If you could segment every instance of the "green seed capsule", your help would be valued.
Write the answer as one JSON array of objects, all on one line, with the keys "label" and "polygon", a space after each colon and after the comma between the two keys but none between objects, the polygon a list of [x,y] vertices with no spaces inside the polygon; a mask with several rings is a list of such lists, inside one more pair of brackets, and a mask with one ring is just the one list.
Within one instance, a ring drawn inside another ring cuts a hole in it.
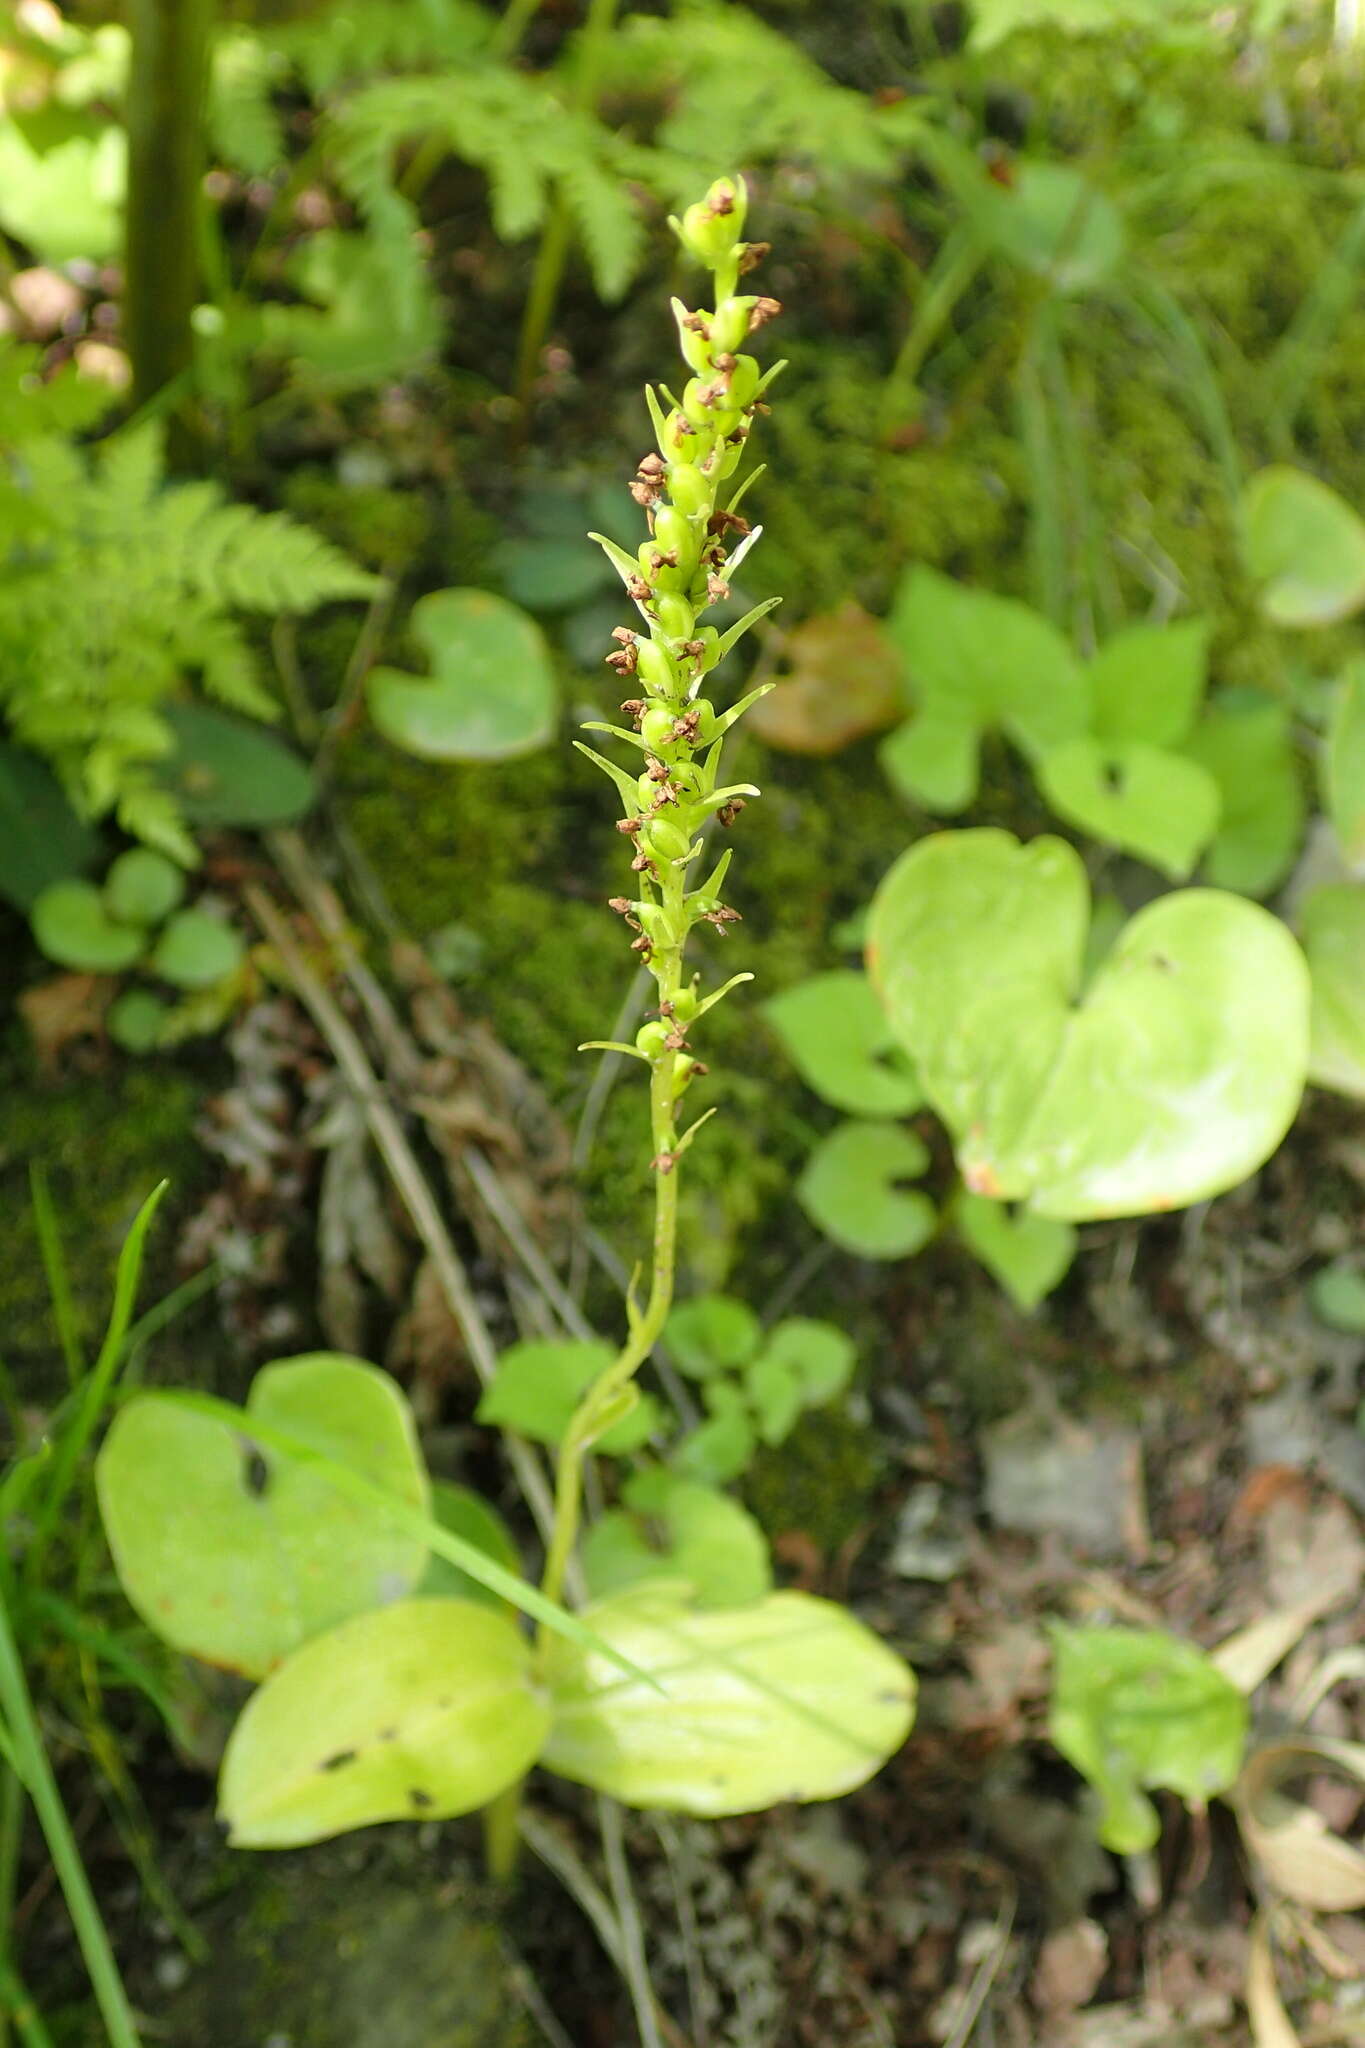
[{"label": "green seed capsule", "polygon": [[694,1077],[695,1062],[691,1054],[686,1052],[675,1052],[672,1075],[672,1091],[675,1099],[679,1097]]},{"label": "green seed capsule", "polygon": [[737,405],[713,409],[710,416],[716,436],[719,440],[723,440],[738,427],[743,417],[742,410]]},{"label": "green seed capsule", "polygon": [[705,650],[702,659],[702,673],[707,673],[716,666],[719,655],[719,630],[711,625],[704,625],[698,629],[695,637],[702,641]]},{"label": "green seed capsule", "polygon": [[648,853],[661,860],[672,861],[682,858],[688,851],[691,841],[687,830],[661,813],[648,820],[640,835],[641,844]]},{"label": "green seed capsule", "polygon": [[654,536],[656,545],[665,552],[677,551],[679,559],[679,567],[689,578],[696,565],[700,552],[699,539],[691,523],[680,509],[666,505],[656,509]]},{"label": "green seed capsule", "polygon": [[732,406],[743,408],[752,402],[755,396],[760,377],[759,366],[756,359],[747,355],[739,355],[728,379],[728,400]]},{"label": "green seed capsule", "polygon": [[695,431],[699,431],[708,427],[715,416],[714,409],[705,394],[709,394],[711,387],[709,380],[693,377],[685,386],[682,399],[682,412]]},{"label": "green seed capsule", "polygon": [[736,353],[748,334],[750,316],[755,300],[751,297],[733,297],[723,302],[711,319],[711,349],[713,353]]},{"label": "green seed capsule", "polygon": [[655,694],[671,695],[676,693],[678,682],[677,668],[674,659],[666,648],[657,642],[642,639],[637,642],[636,675],[646,688]]},{"label": "green seed capsule", "polygon": [[715,736],[716,716],[712,702],[704,698],[697,698],[689,708],[697,712],[698,716],[695,744],[699,746],[706,746]]},{"label": "green seed capsule", "polygon": [[688,984],[679,988],[672,999],[674,1021],[685,1026],[695,1016],[698,1006],[698,998],[694,984]]},{"label": "green seed capsule", "polygon": [[648,747],[657,754],[672,744],[672,737],[676,714],[673,710],[653,705],[643,716],[641,724],[641,735]]},{"label": "green seed capsule", "polygon": [[647,812],[659,796],[659,785],[647,775],[642,775],[638,778],[636,788],[641,809]]},{"label": "green seed capsule", "polygon": [[686,598],[678,592],[662,592],[657,601],[657,615],[660,627],[667,638],[685,640],[693,637],[695,622],[695,611]]},{"label": "green seed capsule", "polygon": [[669,1026],[662,1019],[645,1023],[637,1032],[635,1039],[636,1048],[652,1061],[659,1059],[666,1053],[666,1040],[669,1034]]},{"label": "green seed capsule", "polygon": [[675,410],[668,415],[664,427],[662,452],[666,459],[680,455],[687,460],[697,444],[697,429],[682,411]]},{"label": "green seed capsule", "polygon": [[706,479],[694,463],[676,462],[669,467],[667,487],[676,507],[684,514],[694,516],[710,509],[711,491]]}]

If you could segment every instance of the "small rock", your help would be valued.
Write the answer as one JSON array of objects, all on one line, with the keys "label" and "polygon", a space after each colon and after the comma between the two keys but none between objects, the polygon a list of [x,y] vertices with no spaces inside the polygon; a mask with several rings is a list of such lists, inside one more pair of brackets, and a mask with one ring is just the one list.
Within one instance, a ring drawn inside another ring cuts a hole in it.
[{"label": "small rock", "polygon": [[1044,1941],[1031,1984],[1031,1997],[1040,2011],[1055,2016],[1073,2013],[1090,2002],[1108,1967],[1108,1940],[1101,1926],[1086,1917],[1054,1932]]},{"label": "small rock", "polygon": [[1083,1426],[1025,1411],[982,1433],[986,1507],[1000,1528],[1038,1535],[1051,1533],[1066,1537],[1094,1558],[1145,1558],[1149,1543],[1139,1439],[1136,1432],[1108,1420]]}]

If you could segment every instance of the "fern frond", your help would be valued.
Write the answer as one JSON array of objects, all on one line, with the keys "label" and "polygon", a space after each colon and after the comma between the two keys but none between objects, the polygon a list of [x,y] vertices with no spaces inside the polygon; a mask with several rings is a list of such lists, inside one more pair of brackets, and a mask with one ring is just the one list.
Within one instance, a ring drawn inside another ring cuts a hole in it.
[{"label": "fern frond", "polygon": [[644,230],[631,199],[619,178],[593,159],[586,147],[568,156],[558,182],[567,207],[588,258],[597,292],[607,304],[621,299],[639,268],[645,245]]},{"label": "fern frond", "polygon": [[369,598],[380,588],[381,579],[355,566],[336,546],[281,513],[263,514],[241,504],[227,504],[207,513],[183,535],[179,571],[189,588],[239,609],[268,612],[304,612],[326,602],[348,598]]},{"label": "fern frond", "polygon": [[177,650],[186,667],[198,669],[205,691],[228,708],[270,723],[280,718],[280,706],[261,684],[254,655],[237,623],[206,604],[188,607],[178,619],[175,637]]},{"label": "fern frond", "polygon": [[171,793],[148,779],[137,778],[126,781],[118,798],[117,817],[120,828],[130,836],[156,848],[181,865],[192,869],[199,864],[199,852],[183,823],[178,805]]},{"label": "fern frond", "polygon": [[288,67],[284,59],[259,36],[238,30],[221,34],[213,50],[208,106],[208,127],[213,148],[223,162],[249,176],[266,176],[286,159],[287,152],[282,124],[272,96]]}]

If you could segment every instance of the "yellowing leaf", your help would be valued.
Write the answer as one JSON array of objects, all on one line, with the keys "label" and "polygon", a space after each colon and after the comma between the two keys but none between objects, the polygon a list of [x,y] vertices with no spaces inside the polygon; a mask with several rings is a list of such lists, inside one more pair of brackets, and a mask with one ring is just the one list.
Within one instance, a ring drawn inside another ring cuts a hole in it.
[{"label": "yellowing leaf", "polygon": [[530,1646],[512,1620],[485,1605],[447,1599],[412,1599],[356,1617],[297,1650],[252,1697],[228,1740],[220,1781],[220,1811],[236,1847],[277,1848],[312,1842],[384,1820],[446,1818],[483,1806],[527,1772],[539,1752],[549,1724],[549,1706],[530,1678]]},{"label": "yellowing leaf", "polygon": [[748,713],[748,729],[770,745],[796,754],[830,756],[861,738],[895,724],[902,712],[899,684],[899,657],[878,622],[851,599],[832,614],[811,618],[787,635],[784,648],[787,675]]},{"label": "yellowing leaf", "polygon": [[554,1723],[542,1757],[547,1767],[631,1804],[712,1816],[756,1811],[781,1802],[832,1798],[864,1782],[900,1747],[913,1722],[915,1683],[911,1670],[841,1606],[799,1593],[781,1592],[742,1608],[694,1610],[677,1587],[640,1587],[585,1609],[584,1623],[656,1680],[661,1693],[622,1674],[601,1656],[551,1644],[548,1673],[554,1698]]}]

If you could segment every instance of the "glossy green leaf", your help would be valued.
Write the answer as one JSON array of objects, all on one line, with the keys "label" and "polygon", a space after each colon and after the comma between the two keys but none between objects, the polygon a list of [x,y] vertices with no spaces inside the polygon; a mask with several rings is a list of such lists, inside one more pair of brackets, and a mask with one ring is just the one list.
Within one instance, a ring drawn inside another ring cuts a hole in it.
[{"label": "glossy green leaf", "polygon": [[1075,1256],[1077,1233],[1071,1224],[1023,1210],[1012,1213],[1005,1204],[963,1190],[953,1204],[953,1223],[966,1245],[1020,1307],[1030,1312],[1058,1285],[1068,1271]]},{"label": "glossy green leaf", "polygon": [[[519,1576],[524,1570],[520,1552],[502,1516],[480,1494],[465,1486],[438,1480],[431,1487],[430,1513],[442,1528],[469,1543],[507,1571]],[[433,1552],[417,1590],[423,1596],[464,1599],[506,1611],[508,1603],[452,1561]]]},{"label": "glossy green leaf", "polygon": [[844,1250],[865,1258],[898,1259],[919,1250],[933,1234],[937,1217],[932,1201],[922,1193],[905,1193],[899,1183],[921,1177],[929,1165],[928,1149],[916,1135],[895,1125],[860,1121],[841,1124],[819,1143],[807,1163],[796,1186],[797,1199],[812,1222]]},{"label": "glossy green leaf", "polygon": [[856,1348],[845,1332],[832,1323],[805,1317],[789,1317],[775,1326],[766,1340],[762,1357],[777,1360],[794,1378],[800,1390],[803,1407],[823,1406],[836,1398],[849,1385],[856,1363]]},{"label": "glossy green leaf", "polygon": [[[540,1443],[560,1443],[584,1394],[612,1362],[616,1352],[607,1344],[593,1340],[547,1340],[515,1344],[500,1355],[497,1377],[482,1396],[475,1414],[479,1421],[511,1429]],[[641,1395],[630,1413],[599,1437],[596,1448],[613,1455],[623,1455],[641,1446],[662,1422],[661,1411],[651,1396]]]},{"label": "glossy green leaf", "polygon": [[690,1378],[704,1380],[719,1372],[740,1369],[756,1352],[762,1336],[759,1318],[745,1302],[723,1294],[703,1294],[683,1302],[670,1311],[665,1330],[665,1343],[675,1366]]},{"label": "glossy green leaf", "polygon": [[1202,618],[1187,618],[1163,625],[1139,624],[1126,627],[1105,642],[1089,666],[1094,736],[1109,746],[1138,741],[1157,748],[1176,746],[1187,736],[1198,713],[1206,684],[1210,623]]},{"label": "glossy green leaf", "polygon": [[1041,791],[1055,814],[1088,834],[1151,863],[1173,879],[1184,879],[1216,831],[1220,808],[1219,787],[1206,771],[1184,757],[1140,741],[1107,743],[1083,736],[1045,754],[1035,769]]},{"label": "glossy green leaf", "polygon": [[1243,898],[1203,889],[1174,892],[1128,922],[1077,1006],[1088,917],[1088,885],[1074,849],[1048,836],[1023,847],[1006,832],[979,830],[931,836],[902,856],[885,879],[873,904],[868,959],[894,1027],[916,1063],[930,1100],[950,1129],[969,1191],[1028,1204],[1040,1214],[1072,1221],[1184,1206],[1235,1185],[1262,1164],[1284,1135],[1297,1107],[1307,1066],[1308,987],[1304,959],[1282,923]]},{"label": "glossy green leaf", "polygon": [[1323,757],[1323,800],[1346,861],[1354,867],[1365,866],[1365,660],[1351,663],[1335,701]]},{"label": "glossy green leaf", "polygon": [[159,782],[173,793],[185,818],[200,827],[234,826],[258,829],[295,822],[310,810],[317,794],[307,765],[280,740],[258,725],[194,703],[167,705],[162,713],[174,736],[175,750],[152,768]]},{"label": "glossy green leaf", "polygon": [[1352,1097],[1365,1098],[1365,884],[1331,884],[1314,890],[1302,903],[1299,916],[1300,935],[1309,964],[1312,988],[1312,1023],[1309,1077],[1318,1085]]},{"label": "glossy green leaf", "polygon": [[431,760],[504,759],[535,750],[553,737],[557,715],[557,691],[547,646],[537,625],[512,603],[478,589],[451,589],[431,593],[417,601],[411,616],[411,634],[427,656],[432,678],[425,681],[393,667],[377,667],[367,685],[371,714],[380,733],[408,752]]},{"label": "glossy green leaf", "polygon": [[1210,884],[1262,897],[1284,880],[1292,865],[1304,828],[1305,802],[1287,706],[1253,693],[1227,693],[1215,700],[1181,750],[1215,779],[1222,799],[1219,826],[1204,867]]},{"label": "glossy green leaf", "polygon": [[655,1679],[662,1692],[623,1677],[598,1654],[551,1646],[548,1667],[555,1717],[542,1759],[549,1768],[628,1803],[710,1817],[759,1810],[778,1803],[833,1798],[866,1781],[901,1746],[913,1721],[915,1686],[910,1670],[843,1607],[796,1592],[779,1592],[741,1608],[694,1610],[677,1587],[641,1587],[588,1607],[583,1621]]},{"label": "glossy green leaf", "polygon": [[219,1809],[235,1847],[288,1848],[387,1820],[448,1818],[485,1805],[526,1773],[539,1754],[551,1721],[548,1704],[530,1676],[531,1646],[513,1621],[483,1605],[460,1600],[415,1598],[351,1618],[293,1653],[250,1699],[229,1740],[220,1776]]},{"label": "glossy green leaf", "polygon": [[579,510],[575,529],[568,535],[508,539],[499,546],[494,557],[499,581],[508,599],[534,612],[554,613],[582,603],[617,581],[599,549],[592,545],[582,530],[585,522]]},{"label": "glossy green leaf", "polygon": [[244,958],[245,948],[241,935],[223,920],[197,908],[175,912],[163,927],[149,961],[154,972],[174,986],[190,990],[210,987],[236,971]]},{"label": "glossy green leaf", "polygon": [[111,916],[122,923],[145,926],[158,923],[177,907],[184,895],[185,885],[183,871],[165,856],[148,847],[133,847],[119,855],[110,867],[104,883],[105,904]]},{"label": "glossy green leaf", "polygon": [[95,830],[76,816],[58,782],[44,763],[26,750],[0,742],[0,898],[28,914],[42,891],[54,883],[77,877],[94,863],[100,848]]},{"label": "glossy green leaf", "polygon": [[1255,473],[1246,486],[1239,507],[1243,552],[1249,574],[1260,586],[1260,607],[1275,624],[1297,628],[1321,627],[1349,617],[1365,603],[1365,523],[1347,502],[1315,476],[1288,466],[1274,465]]},{"label": "glossy green leaf", "polygon": [[32,905],[31,920],[34,937],[45,955],[58,965],[78,972],[117,973],[134,964],[147,945],[144,931],[115,920],[109,913],[101,890],[88,880],[73,878],[51,883],[41,891]]},{"label": "glossy green leaf", "polygon": [[989,730],[1002,730],[1031,761],[1087,730],[1090,711],[1089,683],[1083,666],[1054,624],[1019,601],[965,586],[921,564],[902,579],[887,629],[903,660],[916,710],[910,721],[882,744],[881,760],[891,780],[917,802],[950,814],[965,807],[977,793],[979,736]]},{"label": "glossy green leaf", "polygon": [[258,1678],[300,1644],[356,1612],[397,1598],[415,1586],[426,1563],[426,1546],[392,1524],[383,1510],[340,1493],[317,1469],[277,1458],[251,1441],[251,1418],[281,1427],[417,1508],[426,1509],[427,1482],[408,1405],[393,1379],[358,1360],[320,1352],[265,1366],[254,1380],[239,1430],[189,1409],[168,1395],[138,1394],[116,1417],[97,1460],[96,1480],[105,1530],[124,1591],[145,1622],[176,1649]]},{"label": "glossy green leaf", "polygon": [[864,972],[844,969],[819,974],[789,989],[767,1003],[764,1010],[806,1084],[830,1104],[854,1116],[890,1117],[910,1113],[924,1100],[918,1081],[889,1029],[884,1012]]},{"label": "glossy green leaf", "polygon": [[1248,1727],[1248,1707],[1243,1695],[1196,1646],[1163,1633],[1114,1627],[1073,1628],[1054,1626],[1054,1676],[1049,1732],[1057,1749],[1089,1782],[1102,1799],[1099,1839],[1116,1853],[1133,1854],[1155,1845],[1160,1821],[1143,1788],[1171,1790],[1198,1807],[1231,1786],[1241,1769]]},{"label": "glossy green leaf", "polygon": [[757,1433],[763,1443],[771,1447],[784,1443],[802,1413],[804,1405],[801,1385],[791,1367],[780,1355],[766,1349],[745,1372],[745,1388],[754,1416]]},{"label": "glossy green leaf", "polygon": [[623,1507],[609,1511],[591,1525],[580,1552],[591,1596],[597,1600],[646,1581],[687,1581],[698,1604],[705,1606],[737,1605],[762,1597],[772,1586],[767,1542],[759,1525],[740,1505],[713,1487],[657,1467],[634,1474],[623,1490]]}]

